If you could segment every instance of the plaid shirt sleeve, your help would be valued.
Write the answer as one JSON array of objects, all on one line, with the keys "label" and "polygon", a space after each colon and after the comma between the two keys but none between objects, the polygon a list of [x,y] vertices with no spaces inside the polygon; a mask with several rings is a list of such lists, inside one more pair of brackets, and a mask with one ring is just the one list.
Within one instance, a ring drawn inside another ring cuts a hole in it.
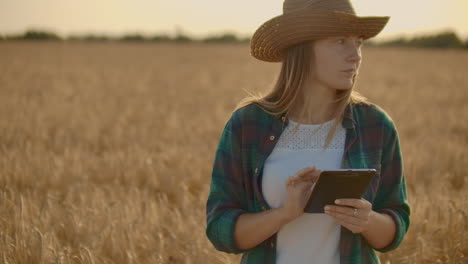
[{"label": "plaid shirt sleeve", "polygon": [[380,252],[386,252],[397,248],[401,243],[409,227],[410,221],[410,207],[407,200],[406,186],[403,168],[403,162],[397,129],[390,117],[385,114],[384,123],[384,147],[382,155],[381,170],[381,181],[379,189],[374,202],[374,211],[387,214],[392,217],[396,224],[396,233],[394,239],[390,244],[383,248],[375,249]]},{"label": "plaid shirt sleeve", "polygon": [[223,131],[216,151],[213,168],[209,195],[206,205],[206,217],[207,222],[206,235],[217,250],[229,253],[242,253],[246,251],[238,248],[235,243],[234,238],[234,231],[237,218],[242,214],[247,212],[245,209],[245,192],[243,188],[240,139],[241,137],[238,113],[235,111],[226,124]]}]

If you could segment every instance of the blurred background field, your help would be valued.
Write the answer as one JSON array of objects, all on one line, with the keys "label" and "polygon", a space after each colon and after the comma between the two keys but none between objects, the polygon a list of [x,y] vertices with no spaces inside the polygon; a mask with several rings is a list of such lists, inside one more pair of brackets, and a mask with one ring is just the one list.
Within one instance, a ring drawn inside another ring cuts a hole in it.
[{"label": "blurred background field", "polygon": [[[248,44],[144,43],[96,43],[24,42],[8,41],[0,44],[0,257],[4,263],[238,263],[241,256],[216,251],[205,236],[205,205],[209,189],[213,159],[221,132],[237,102],[247,94],[245,90],[262,92],[271,89],[281,64],[265,63],[250,57]],[[468,263],[468,153],[468,51],[459,49],[427,49],[384,47],[364,47],[360,78],[355,88],[387,111],[395,122],[400,136],[409,200],[412,207],[411,226],[403,244],[396,250],[380,255],[382,263]]]}]

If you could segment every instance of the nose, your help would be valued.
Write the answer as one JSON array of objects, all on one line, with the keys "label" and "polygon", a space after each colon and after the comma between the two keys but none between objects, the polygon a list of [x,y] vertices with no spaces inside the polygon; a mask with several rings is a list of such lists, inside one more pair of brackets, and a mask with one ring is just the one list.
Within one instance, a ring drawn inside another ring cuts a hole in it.
[{"label": "nose", "polygon": [[349,53],[347,57],[347,61],[351,63],[356,64],[356,67],[359,67],[359,65],[362,59],[361,50],[360,46],[352,45],[349,50],[350,50]]}]

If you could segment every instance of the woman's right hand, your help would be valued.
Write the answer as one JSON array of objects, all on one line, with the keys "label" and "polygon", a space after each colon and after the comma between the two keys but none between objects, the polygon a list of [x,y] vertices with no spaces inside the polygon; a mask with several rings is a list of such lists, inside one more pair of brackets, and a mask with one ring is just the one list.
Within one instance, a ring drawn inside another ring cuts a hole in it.
[{"label": "woman's right hand", "polygon": [[316,182],[320,174],[321,170],[319,170],[314,166],[310,166],[312,167],[307,167],[297,172],[296,172],[294,176],[289,177],[285,183],[287,190],[287,198],[282,208],[284,214],[287,221],[291,221],[300,216],[304,213],[304,209],[309,199],[312,192],[311,189],[312,185]]}]

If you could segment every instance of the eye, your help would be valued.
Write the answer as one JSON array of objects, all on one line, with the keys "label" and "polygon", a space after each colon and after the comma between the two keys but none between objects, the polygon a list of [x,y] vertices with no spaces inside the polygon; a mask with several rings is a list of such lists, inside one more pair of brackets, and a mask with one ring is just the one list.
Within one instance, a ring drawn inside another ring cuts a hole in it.
[{"label": "eye", "polygon": [[345,43],[345,39],[343,38],[339,39],[337,41],[338,44],[344,44]]}]

